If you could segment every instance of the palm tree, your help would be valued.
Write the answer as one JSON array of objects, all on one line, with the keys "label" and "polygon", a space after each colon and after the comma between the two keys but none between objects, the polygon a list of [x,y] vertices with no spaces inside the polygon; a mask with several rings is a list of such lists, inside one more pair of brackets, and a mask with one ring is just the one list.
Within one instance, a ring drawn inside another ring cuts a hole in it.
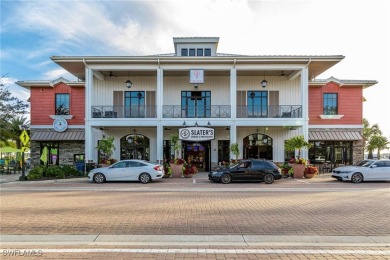
[{"label": "palm tree", "polygon": [[380,159],[380,151],[389,148],[388,146],[390,143],[387,138],[381,135],[375,135],[371,137],[368,147],[372,149],[370,150],[373,151],[375,149],[377,149],[377,158]]},{"label": "palm tree", "polygon": [[375,148],[371,148],[373,147],[369,145],[370,139],[374,136],[381,136],[382,134],[378,124],[375,124],[371,126],[370,125],[367,119],[363,118],[363,155],[366,148],[368,151],[368,158],[371,159],[373,158],[373,154],[372,153]]},{"label": "palm tree", "polygon": [[20,126],[29,124],[29,121],[27,121],[27,118],[23,116],[19,116],[21,117],[14,117],[10,120],[8,125],[7,126],[7,131],[11,140],[15,141],[16,145],[16,148],[21,148],[22,146],[20,139],[20,135],[21,135],[23,131],[24,130],[20,128]]}]

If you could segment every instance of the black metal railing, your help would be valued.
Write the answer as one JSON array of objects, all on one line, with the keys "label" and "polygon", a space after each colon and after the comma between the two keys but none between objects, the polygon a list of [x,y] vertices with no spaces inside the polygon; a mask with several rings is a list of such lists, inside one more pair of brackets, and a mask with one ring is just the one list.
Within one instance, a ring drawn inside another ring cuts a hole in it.
[{"label": "black metal railing", "polygon": [[272,106],[237,106],[237,118],[302,118],[302,105],[282,105],[276,106],[270,105]]},{"label": "black metal railing", "polygon": [[156,105],[136,105],[132,106],[91,106],[91,113],[92,118],[156,118],[157,116],[156,109]]},{"label": "black metal railing", "polygon": [[231,118],[231,105],[219,105],[197,106],[192,106],[170,105],[163,105],[163,118]]}]

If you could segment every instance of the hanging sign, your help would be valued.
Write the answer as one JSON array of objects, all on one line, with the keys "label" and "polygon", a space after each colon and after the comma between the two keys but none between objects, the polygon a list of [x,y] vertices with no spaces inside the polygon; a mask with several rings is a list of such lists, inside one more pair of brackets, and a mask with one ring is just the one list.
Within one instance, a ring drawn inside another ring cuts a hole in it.
[{"label": "hanging sign", "polygon": [[203,84],[204,82],[204,70],[200,69],[193,69],[191,70],[190,71],[190,84]]},{"label": "hanging sign", "polygon": [[213,140],[214,138],[214,130],[213,128],[201,127],[190,127],[186,128],[183,128],[179,129],[179,137],[181,140],[190,141],[202,141]]},{"label": "hanging sign", "polygon": [[63,131],[67,130],[68,126],[68,121],[67,123],[66,119],[62,118],[56,118],[53,123],[53,127],[55,131],[60,132],[65,132]]}]

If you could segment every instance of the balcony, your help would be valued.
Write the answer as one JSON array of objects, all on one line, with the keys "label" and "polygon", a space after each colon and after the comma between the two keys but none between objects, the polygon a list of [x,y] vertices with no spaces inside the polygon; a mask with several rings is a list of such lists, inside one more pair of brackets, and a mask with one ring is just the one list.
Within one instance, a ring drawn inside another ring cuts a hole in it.
[{"label": "balcony", "polygon": [[92,114],[92,118],[156,118],[157,116],[156,109],[156,105],[137,105],[135,106],[92,106],[91,109]]},{"label": "balcony", "polygon": [[192,106],[170,105],[163,105],[163,118],[231,118],[231,105],[220,105],[198,106]]},{"label": "balcony", "polygon": [[302,105],[281,105],[279,106],[237,106],[237,118],[302,118]]}]

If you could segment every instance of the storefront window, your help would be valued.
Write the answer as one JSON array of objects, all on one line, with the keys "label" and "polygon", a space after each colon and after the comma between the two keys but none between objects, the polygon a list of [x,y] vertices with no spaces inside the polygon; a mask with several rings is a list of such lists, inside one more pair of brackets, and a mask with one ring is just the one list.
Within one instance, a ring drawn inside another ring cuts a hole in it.
[{"label": "storefront window", "polygon": [[40,164],[43,165],[59,165],[59,143],[57,142],[41,142],[40,145]]},{"label": "storefront window", "polygon": [[323,163],[342,164],[352,164],[352,146],[353,148],[352,142],[332,141],[309,141],[313,145],[309,150],[309,159],[311,163],[319,164]]}]

